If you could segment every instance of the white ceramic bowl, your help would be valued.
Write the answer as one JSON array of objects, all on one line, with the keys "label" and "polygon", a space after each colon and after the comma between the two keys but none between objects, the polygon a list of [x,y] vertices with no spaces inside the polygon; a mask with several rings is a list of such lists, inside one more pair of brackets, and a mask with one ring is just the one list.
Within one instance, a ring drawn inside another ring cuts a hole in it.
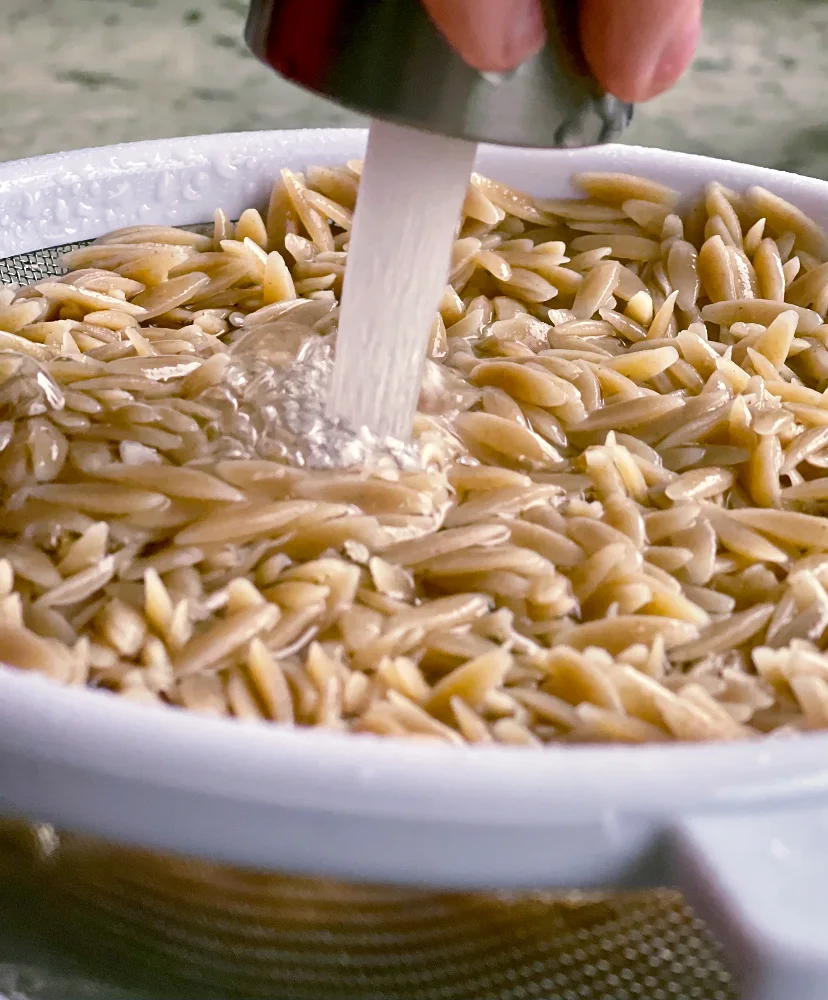
[{"label": "white ceramic bowl", "polygon": [[[533,753],[503,747],[457,748],[253,725],[143,708],[103,693],[69,689],[0,666],[0,811],[122,841],[239,864],[376,881],[451,887],[615,886],[679,883],[717,926],[749,973],[763,955],[762,971],[750,977],[759,997],[823,997],[828,978],[828,736],[716,746],[568,747]],[[265,199],[278,168],[337,163],[362,154],[364,132],[322,130],[228,135],[154,141],[53,155],[0,165],[0,257],[96,236],[119,225],[156,222],[187,224],[207,221],[218,204],[231,214]],[[763,169],[681,154],[616,146],[551,152],[480,147],[479,169],[529,192],[553,197],[569,193],[567,177],[578,170],[618,170],[645,174],[690,194],[711,178],[738,189],[759,182],[828,223],[828,183]]]}]

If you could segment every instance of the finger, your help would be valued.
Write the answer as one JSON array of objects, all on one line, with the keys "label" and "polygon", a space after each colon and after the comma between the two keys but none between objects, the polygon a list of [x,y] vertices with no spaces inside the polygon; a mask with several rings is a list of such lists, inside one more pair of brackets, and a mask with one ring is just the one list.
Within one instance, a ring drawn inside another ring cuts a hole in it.
[{"label": "finger", "polygon": [[690,63],[700,34],[702,0],[582,0],[580,14],[582,47],[592,72],[607,91],[624,100],[638,103],[656,96],[674,84]]},{"label": "finger", "polygon": [[545,40],[545,30],[539,0],[423,0],[426,9],[446,40],[469,65],[481,71],[504,71],[514,68],[539,51]]}]

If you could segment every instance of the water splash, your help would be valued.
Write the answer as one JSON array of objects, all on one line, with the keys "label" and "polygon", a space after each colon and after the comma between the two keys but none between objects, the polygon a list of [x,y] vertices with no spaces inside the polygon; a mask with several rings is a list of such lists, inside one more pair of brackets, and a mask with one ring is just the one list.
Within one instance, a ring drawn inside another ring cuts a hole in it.
[{"label": "water splash", "polygon": [[215,451],[223,458],[261,458],[300,467],[327,469],[358,467],[367,471],[390,463],[398,469],[420,468],[419,448],[392,437],[379,438],[365,427],[354,429],[344,420],[328,416],[325,403],[334,366],[335,335],[323,335],[288,321],[249,331],[234,345],[223,383],[205,393],[203,400],[216,408],[218,416],[213,429]]}]

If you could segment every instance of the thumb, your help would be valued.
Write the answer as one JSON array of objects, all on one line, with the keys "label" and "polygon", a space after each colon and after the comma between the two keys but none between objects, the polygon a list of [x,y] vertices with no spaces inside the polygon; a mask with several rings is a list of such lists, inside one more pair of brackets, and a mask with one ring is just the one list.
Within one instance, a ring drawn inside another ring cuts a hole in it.
[{"label": "thumb", "polygon": [[546,39],[540,0],[423,0],[424,5],[432,19],[445,38],[466,63],[481,71],[505,71],[514,68],[539,51]]}]

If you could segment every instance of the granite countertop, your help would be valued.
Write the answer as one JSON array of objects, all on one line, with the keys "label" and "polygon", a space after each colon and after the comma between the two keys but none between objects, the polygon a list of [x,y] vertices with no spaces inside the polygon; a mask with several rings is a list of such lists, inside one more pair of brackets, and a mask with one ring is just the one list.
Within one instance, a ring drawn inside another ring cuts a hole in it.
[{"label": "granite countertop", "polygon": [[[246,0],[4,0],[0,6],[0,160],[59,150],[143,138],[250,129],[358,123],[359,119],[287,85],[248,55],[241,37]],[[705,36],[693,68],[673,92],[639,110],[627,141],[721,156],[828,177],[828,126],[821,98],[828,85],[828,5],[820,0],[708,0]]]}]

